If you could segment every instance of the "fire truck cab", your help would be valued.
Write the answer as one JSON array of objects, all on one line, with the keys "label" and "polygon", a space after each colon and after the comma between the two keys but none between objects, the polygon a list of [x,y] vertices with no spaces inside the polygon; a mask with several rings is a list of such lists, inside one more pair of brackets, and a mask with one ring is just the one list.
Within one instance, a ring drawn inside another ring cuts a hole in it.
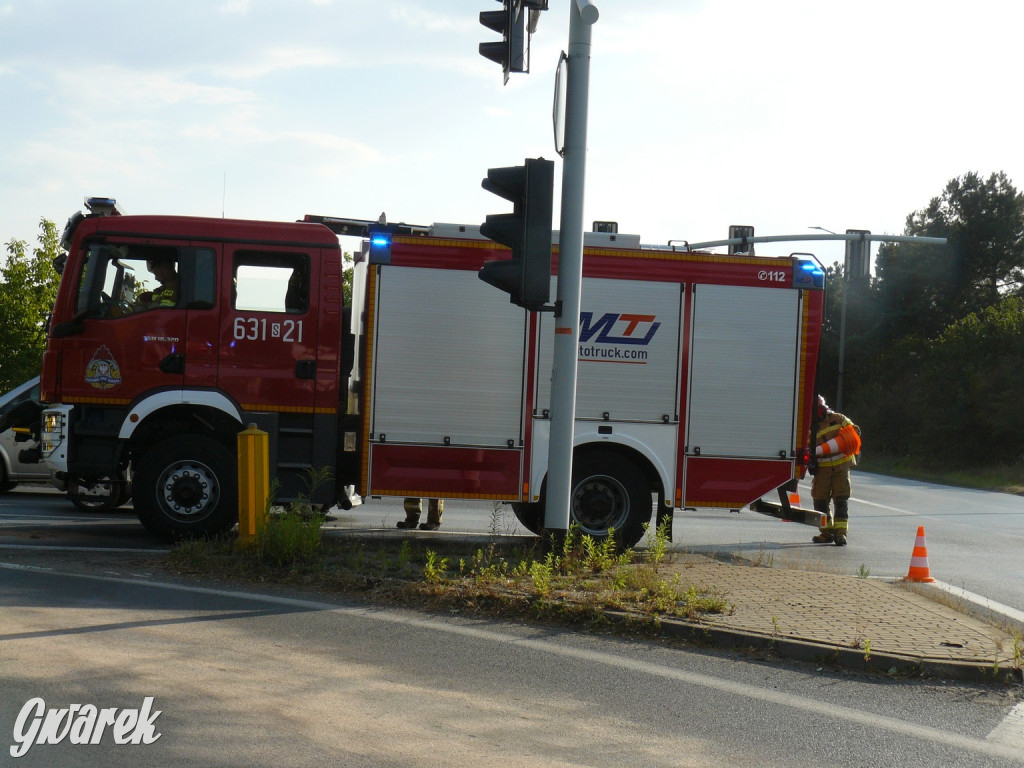
[{"label": "fire truck cab", "polygon": [[[251,422],[273,433],[278,498],[285,500],[306,492],[303,470],[311,466],[334,466],[342,328],[341,257],[337,237],[323,226],[167,216],[119,216],[109,207],[98,215],[73,217],[63,239],[68,251],[43,362],[41,397],[50,407],[44,412],[43,452],[53,469],[84,481],[113,476],[131,465],[134,506],[142,522],[161,537],[221,531],[236,521],[236,433]],[[171,274],[163,288],[155,272]]]}]

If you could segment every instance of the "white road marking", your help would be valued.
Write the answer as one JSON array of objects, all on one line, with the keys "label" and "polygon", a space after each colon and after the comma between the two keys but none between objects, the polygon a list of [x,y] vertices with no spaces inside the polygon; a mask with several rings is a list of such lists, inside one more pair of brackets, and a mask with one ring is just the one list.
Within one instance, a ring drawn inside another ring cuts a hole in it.
[{"label": "white road marking", "polygon": [[988,741],[1005,745],[1015,750],[1018,756],[1024,754],[1024,701],[1014,707],[997,727],[991,731],[987,737]]},{"label": "white road marking", "polygon": [[[864,505],[911,516],[920,514],[916,512],[894,507],[865,500],[855,495],[850,498],[850,503],[856,505]],[[810,486],[800,486],[799,489],[802,497],[806,496],[809,500],[811,492]]]},{"label": "white road marking", "polygon": [[851,498],[850,504],[853,504],[869,506],[910,516],[916,515],[920,513],[868,501],[855,496]]},{"label": "white road marking", "polygon": [[99,552],[145,554],[168,554],[171,548],[135,548],[113,547],[95,547],[19,544],[0,544],[0,550],[58,551],[77,552]]}]

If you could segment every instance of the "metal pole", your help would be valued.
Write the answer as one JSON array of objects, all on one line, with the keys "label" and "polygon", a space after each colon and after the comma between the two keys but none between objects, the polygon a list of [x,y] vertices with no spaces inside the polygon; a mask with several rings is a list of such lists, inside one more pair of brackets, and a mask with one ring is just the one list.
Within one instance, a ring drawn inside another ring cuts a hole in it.
[{"label": "metal pole", "polygon": [[733,245],[741,245],[757,243],[801,241],[855,241],[910,243],[937,245],[943,245],[947,244],[947,239],[939,237],[882,235],[842,234],[810,235],[806,234],[794,234],[792,235],[758,236],[743,238],[729,238],[720,240],[691,243],[687,241],[676,240],[671,242],[681,242],[685,244],[684,250],[698,250],[706,248]]},{"label": "metal pole", "polygon": [[560,311],[555,318],[548,472],[544,528],[564,534],[569,526],[575,411],[583,247],[583,203],[584,199],[591,35],[591,25],[598,20],[598,9],[588,0],[576,0],[570,4],[570,21],[567,69],[564,159],[562,185],[557,299]]},{"label": "metal pole", "polygon": [[839,344],[838,375],[836,406],[836,410],[841,413],[843,408],[843,392],[844,370],[846,325],[847,307],[847,296],[850,285],[849,277],[844,269],[843,284],[843,293],[841,303],[841,319]]}]

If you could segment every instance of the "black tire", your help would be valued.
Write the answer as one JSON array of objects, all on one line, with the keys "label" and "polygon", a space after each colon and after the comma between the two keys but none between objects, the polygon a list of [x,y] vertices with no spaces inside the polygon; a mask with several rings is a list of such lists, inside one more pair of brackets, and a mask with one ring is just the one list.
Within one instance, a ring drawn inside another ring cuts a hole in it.
[{"label": "black tire", "polygon": [[644,536],[644,526],[651,521],[653,507],[651,487],[645,476],[633,462],[626,458],[605,451],[594,451],[581,454],[574,459],[570,499],[571,522],[579,525],[581,532],[596,538],[607,538],[609,529],[614,529],[616,539],[623,548],[631,548]]},{"label": "black tire", "polygon": [[532,503],[512,503],[511,505],[514,513],[519,522],[529,531],[536,535],[540,535],[543,528],[544,503],[543,500]]},{"label": "black tire", "polygon": [[[582,532],[599,539],[607,538],[609,528],[614,528],[616,539],[623,548],[633,547],[644,536],[644,526],[651,520],[653,508],[650,485],[634,462],[607,451],[591,451],[574,456],[570,501],[571,510],[570,523],[578,525]],[[538,502],[512,504],[516,516],[522,525],[535,534],[540,535],[543,529],[546,500],[546,480]]]},{"label": "black tire", "polygon": [[150,448],[136,461],[132,484],[134,506],[139,520],[153,534],[166,541],[217,535],[230,529],[237,521],[237,461],[233,453],[216,441],[201,435],[180,435],[161,441]]},{"label": "black tire", "polygon": [[4,493],[13,489],[16,485],[16,483],[9,481],[7,470],[1,458],[0,461],[0,493]]},{"label": "black tire", "polygon": [[114,509],[120,507],[126,504],[130,501],[132,496],[130,483],[126,482],[122,482],[119,486],[119,492],[116,501],[113,505]]}]

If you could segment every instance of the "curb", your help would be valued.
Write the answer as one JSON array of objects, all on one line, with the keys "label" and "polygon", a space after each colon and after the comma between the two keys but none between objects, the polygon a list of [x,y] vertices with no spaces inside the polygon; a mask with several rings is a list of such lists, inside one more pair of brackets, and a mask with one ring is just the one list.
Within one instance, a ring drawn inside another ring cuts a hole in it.
[{"label": "curb", "polygon": [[[1004,624],[1010,632],[1019,632],[1024,634],[1024,617],[1019,612],[978,595],[973,595],[961,589],[941,581],[930,583],[919,584],[923,593],[940,593],[944,595],[951,595],[960,602],[955,609],[977,620],[992,624]],[[935,599],[931,594],[927,594],[928,599]]]},{"label": "curb", "polygon": [[[790,638],[771,636],[749,631],[745,632],[689,621],[661,618],[661,629],[667,635],[678,637],[699,644],[742,651],[756,651],[768,653],[777,657],[865,673],[886,675],[893,677],[939,678],[979,683],[1008,685],[1024,683],[1024,669],[1008,667],[996,667],[992,662],[968,662],[914,657],[885,652],[871,652],[866,658],[863,650]],[[635,616],[625,612],[607,612],[609,619],[622,624],[633,620]]]}]

